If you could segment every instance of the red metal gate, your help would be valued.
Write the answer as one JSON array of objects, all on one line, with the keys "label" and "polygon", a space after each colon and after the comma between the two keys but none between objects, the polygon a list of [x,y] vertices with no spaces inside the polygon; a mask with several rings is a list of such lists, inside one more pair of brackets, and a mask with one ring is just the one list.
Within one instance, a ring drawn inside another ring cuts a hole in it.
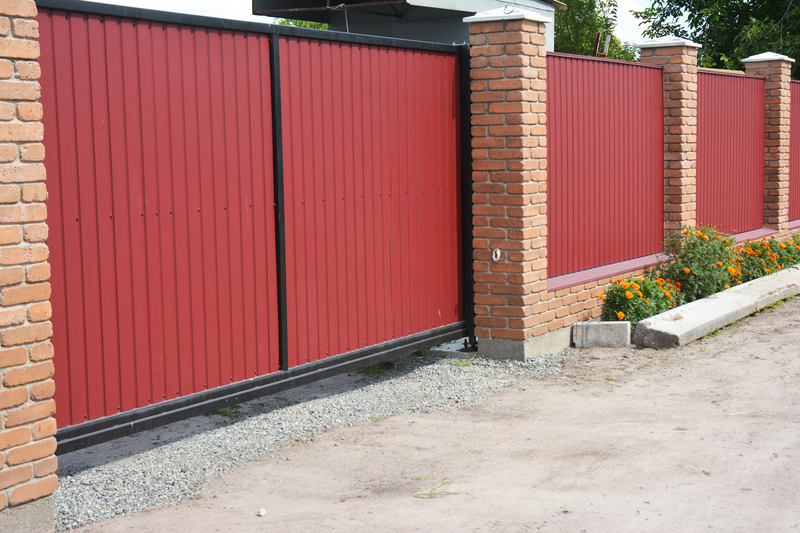
[{"label": "red metal gate", "polygon": [[459,55],[293,37],[281,37],[280,52],[285,182],[289,365],[294,366],[462,321],[461,264]]},{"label": "red metal gate", "polygon": [[[461,48],[448,46],[353,36],[316,38],[324,33],[254,24],[203,20],[163,14],[118,8],[88,4],[106,15],[40,8],[42,102],[45,109],[54,336],[60,449],[72,449],[148,427],[208,408],[191,406],[250,399],[289,379],[296,384],[357,361],[378,360],[456,339],[469,332],[464,310],[462,258]],[[107,14],[122,9],[124,18]]]},{"label": "red metal gate", "polygon": [[39,15],[45,138],[47,153],[53,318],[59,427],[71,425],[278,371],[278,349],[271,136],[269,36],[41,9]]},{"label": "red metal gate", "polygon": [[712,225],[725,232],[732,233],[741,233],[761,228],[763,224],[764,150],[765,115],[764,102],[764,77],[705,72],[701,71],[698,75],[697,92],[697,224],[702,225]]},{"label": "red metal gate", "polygon": [[654,254],[662,250],[662,179],[663,171],[662,106],[662,68],[625,62],[547,53],[548,135],[548,278]]},{"label": "red metal gate", "polygon": [[800,220],[800,81],[791,81],[790,128],[789,174],[789,221],[795,221]]}]

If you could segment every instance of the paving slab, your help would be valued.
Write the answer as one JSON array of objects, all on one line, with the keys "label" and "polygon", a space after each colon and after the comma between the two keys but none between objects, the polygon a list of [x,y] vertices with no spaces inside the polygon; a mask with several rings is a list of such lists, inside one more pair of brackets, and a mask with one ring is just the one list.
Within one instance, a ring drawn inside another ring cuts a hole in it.
[{"label": "paving slab", "polygon": [[619,347],[628,346],[631,341],[631,325],[629,321],[616,321],[612,322],[596,321],[577,322],[573,327],[573,342],[576,348],[607,347]]}]

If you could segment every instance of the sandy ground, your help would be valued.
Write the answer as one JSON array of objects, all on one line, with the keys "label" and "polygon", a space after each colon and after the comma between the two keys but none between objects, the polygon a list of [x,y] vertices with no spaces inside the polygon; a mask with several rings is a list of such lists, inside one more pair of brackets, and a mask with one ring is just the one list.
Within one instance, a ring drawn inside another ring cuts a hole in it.
[{"label": "sandy ground", "polygon": [[647,349],[593,349],[581,351],[564,374],[549,379],[521,383],[494,395],[479,404],[434,414],[403,416],[330,431],[308,443],[288,446],[279,457],[264,459],[211,484],[197,497],[180,505],[93,524],[80,532],[158,531],[498,531],[601,532],[773,532],[800,531],[800,298],[796,298],[683,348],[658,351]]}]

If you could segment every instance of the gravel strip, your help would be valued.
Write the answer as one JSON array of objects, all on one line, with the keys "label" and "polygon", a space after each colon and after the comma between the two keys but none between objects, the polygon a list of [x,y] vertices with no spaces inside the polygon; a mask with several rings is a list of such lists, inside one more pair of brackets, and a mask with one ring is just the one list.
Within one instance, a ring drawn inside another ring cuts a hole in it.
[{"label": "gravel strip", "polygon": [[286,399],[290,391],[250,402],[241,408],[226,411],[225,425],[189,436],[107,464],[81,469],[69,466],[59,470],[59,488],[55,493],[56,531],[70,530],[93,521],[179,503],[199,492],[205,483],[247,463],[266,456],[279,454],[281,446],[293,441],[305,441],[331,427],[356,425],[360,422],[413,413],[426,413],[477,402],[490,393],[521,381],[556,374],[562,371],[571,352],[552,354],[525,361],[499,361],[453,353],[431,352],[423,356],[413,355],[352,374],[358,378],[358,384],[346,391],[298,403]]}]

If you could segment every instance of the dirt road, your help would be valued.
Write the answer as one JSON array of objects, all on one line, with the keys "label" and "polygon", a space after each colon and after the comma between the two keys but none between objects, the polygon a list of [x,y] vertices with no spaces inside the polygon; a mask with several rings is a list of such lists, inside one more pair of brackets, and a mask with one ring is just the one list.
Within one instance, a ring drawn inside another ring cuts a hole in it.
[{"label": "dirt road", "polygon": [[564,374],[542,381],[523,382],[476,405],[434,414],[405,416],[332,430],[309,443],[287,447],[278,458],[266,459],[215,482],[194,499],[177,506],[101,522],[80,530],[90,532],[151,531],[187,532],[210,531],[409,531],[696,532],[702,531],[755,532],[800,531],[800,297],[686,347],[662,351],[630,349],[594,349],[581,351]]}]

